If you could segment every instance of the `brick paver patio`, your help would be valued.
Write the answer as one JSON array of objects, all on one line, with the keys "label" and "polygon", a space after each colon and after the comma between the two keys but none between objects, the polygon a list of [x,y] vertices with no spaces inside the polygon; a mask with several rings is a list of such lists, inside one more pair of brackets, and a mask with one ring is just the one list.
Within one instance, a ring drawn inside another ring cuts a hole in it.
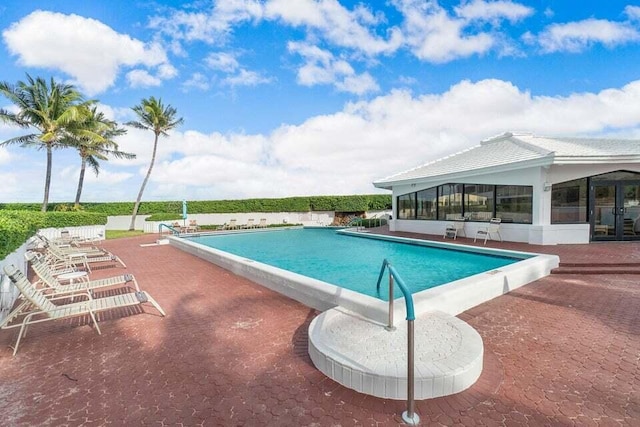
[{"label": "brick paver patio", "polygon": [[[33,325],[14,359],[8,346],[16,339],[13,331],[0,331],[0,426],[38,425],[335,426],[399,424],[404,402],[384,400],[353,392],[324,377],[312,365],[307,354],[307,328],[316,311],[169,246],[139,247],[156,239],[152,235],[105,242],[105,247],[122,257],[143,288],[154,296],[169,315],[162,319],[150,305],[142,312],[129,310],[100,316],[103,335],[97,335],[86,319]],[[640,275],[553,275],[467,311],[459,316],[480,332],[485,344],[485,368],[477,384],[456,395],[416,403],[424,425],[639,426],[640,418]],[[548,247],[490,243],[490,246],[559,253],[563,262],[640,262],[640,242]],[[124,273],[123,268],[109,268],[95,272],[95,278]]]}]

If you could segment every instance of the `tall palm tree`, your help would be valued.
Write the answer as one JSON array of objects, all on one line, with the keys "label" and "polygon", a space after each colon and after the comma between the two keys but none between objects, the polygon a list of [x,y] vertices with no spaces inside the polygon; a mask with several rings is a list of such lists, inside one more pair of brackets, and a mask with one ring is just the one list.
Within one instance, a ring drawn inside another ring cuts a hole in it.
[{"label": "tall palm tree", "polygon": [[183,123],[183,118],[178,118],[176,109],[170,105],[164,106],[161,99],[157,99],[153,96],[147,99],[142,99],[141,103],[132,108],[139,120],[126,123],[126,125],[136,128],[146,130],[151,130],[154,134],[154,142],[151,161],[149,167],[138,194],[133,211],[129,230],[135,230],[135,222],[142,196],[153,168],[156,156],[158,141],[160,136],[168,136],[168,132]]},{"label": "tall palm tree", "polygon": [[70,129],[71,133],[66,145],[76,148],[81,159],[81,166],[74,207],[77,209],[80,205],[80,200],[83,187],[85,172],[87,165],[92,169],[97,177],[100,169],[100,161],[104,161],[108,160],[108,155],[117,158],[134,159],[136,154],[120,151],[118,145],[114,140],[115,137],[125,134],[127,130],[118,127],[117,123],[106,118],[102,112],[98,112],[96,107],[92,107],[88,116],[85,121]]},{"label": "tall palm tree", "polygon": [[5,82],[0,82],[0,93],[12,102],[18,109],[17,114],[0,108],[0,121],[35,130],[33,133],[12,138],[0,143],[0,146],[16,144],[25,147],[33,147],[46,150],[47,160],[44,195],[41,211],[47,211],[51,179],[52,155],[52,150],[64,146],[63,140],[68,133],[67,129],[85,118],[89,107],[94,101],[84,101],[82,96],[73,85],[58,83],[51,77],[49,84],[41,77],[34,79],[27,73],[27,82],[19,81],[15,85]]}]

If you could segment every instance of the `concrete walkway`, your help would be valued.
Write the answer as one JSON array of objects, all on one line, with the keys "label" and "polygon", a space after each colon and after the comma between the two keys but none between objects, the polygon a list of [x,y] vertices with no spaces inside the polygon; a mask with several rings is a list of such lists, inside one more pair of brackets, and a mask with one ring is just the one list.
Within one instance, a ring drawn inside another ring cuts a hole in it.
[{"label": "concrete walkway", "polygon": [[[152,309],[111,313],[100,317],[103,335],[98,336],[85,319],[32,326],[15,359],[8,347],[15,339],[14,331],[0,331],[0,424],[10,426],[51,425],[112,425],[307,426],[398,425],[404,403],[363,395],[331,381],[313,367],[307,353],[307,328],[317,312],[169,246],[139,247],[156,239],[153,235],[105,242],[104,246],[120,256],[130,268],[112,268],[96,271],[94,278],[130,272],[135,273],[141,288],[150,292],[169,314],[163,319]],[[470,389],[452,396],[417,402],[417,411],[425,425],[637,426],[640,414],[640,284],[637,275],[552,275],[459,315],[480,333],[485,344],[484,369],[480,378]],[[530,247],[513,244],[494,244],[498,247],[559,253],[562,261],[577,259],[618,259],[625,256],[640,262],[640,243],[552,247]]]}]

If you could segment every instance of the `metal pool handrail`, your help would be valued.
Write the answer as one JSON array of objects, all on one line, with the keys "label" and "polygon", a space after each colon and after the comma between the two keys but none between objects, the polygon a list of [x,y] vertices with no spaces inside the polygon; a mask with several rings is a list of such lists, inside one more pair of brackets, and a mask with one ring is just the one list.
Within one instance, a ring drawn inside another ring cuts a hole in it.
[{"label": "metal pool handrail", "polygon": [[386,328],[388,330],[394,330],[393,321],[393,298],[394,278],[405,298],[407,327],[407,350],[408,354],[407,375],[407,411],[403,412],[402,418],[405,423],[411,425],[419,425],[420,417],[415,413],[414,384],[414,325],[415,315],[412,295],[395,268],[391,265],[387,259],[384,259],[382,265],[376,287],[379,295],[381,282],[385,269],[389,269],[389,323]]},{"label": "metal pool handrail", "polygon": [[159,231],[160,235],[162,232],[162,228],[163,226],[172,231],[174,235],[178,235],[180,234],[180,230],[178,230],[173,227],[163,223],[162,223],[160,224],[159,225]]}]

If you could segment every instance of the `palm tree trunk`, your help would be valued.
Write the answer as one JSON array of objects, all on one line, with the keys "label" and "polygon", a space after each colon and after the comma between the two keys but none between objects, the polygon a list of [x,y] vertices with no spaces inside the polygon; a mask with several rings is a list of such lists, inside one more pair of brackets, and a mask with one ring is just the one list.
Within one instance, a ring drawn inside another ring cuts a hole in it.
[{"label": "palm tree trunk", "polygon": [[77,190],[74,207],[77,209],[80,207],[80,201],[82,190],[85,172],[86,166],[86,158],[82,157],[81,163],[81,167],[78,185]]},{"label": "palm tree trunk", "polygon": [[52,158],[52,151],[51,144],[47,144],[47,160],[46,173],[44,193],[44,197],[41,209],[41,212],[46,212],[48,207],[49,194],[51,178]]},{"label": "palm tree trunk", "polygon": [[131,231],[135,230],[135,222],[138,211],[143,193],[148,181],[154,165],[156,154],[159,135],[157,132],[155,136],[151,162],[145,178],[139,191],[133,210],[131,222],[129,228],[130,232]]}]

